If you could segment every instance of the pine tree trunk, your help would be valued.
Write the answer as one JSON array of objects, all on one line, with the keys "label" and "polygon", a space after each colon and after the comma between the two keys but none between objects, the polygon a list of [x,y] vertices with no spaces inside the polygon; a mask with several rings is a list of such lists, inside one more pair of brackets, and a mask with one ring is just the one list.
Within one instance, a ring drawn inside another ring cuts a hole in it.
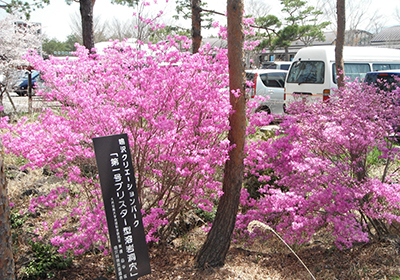
[{"label": "pine tree trunk", "polygon": [[80,11],[82,23],[82,34],[83,44],[90,52],[94,47],[94,42],[93,21],[93,11],[94,1],[92,0],[80,0]]},{"label": "pine tree trunk", "polygon": [[[4,153],[0,152],[0,279],[5,280],[15,280],[14,271],[14,262],[12,248],[12,243],[10,221],[10,211],[6,187],[6,179],[4,171],[3,154]],[[0,151],[2,151],[2,144],[0,141]]]},{"label": "pine tree trunk", "polygon": [[200,0],[192,0],[192,50],[192,54],[197,53],[201,45],[202,38],[201,33],[201,15]]},{"label": "pine tree trunk", "polygon": [[223,266],[229,249],[232,235],[235,225],[242,185],[244,165],[243,164],[246,124],[246,103],[244,91],[244,73],[243,44],[244,38],[242,26],[243,18],[243,0],[228,0],[227,10],[228,34],[229,83],[230,90],[235,90],[240,89],[241,93],[238,98],[230,92],[230,102],[234,112],[229,119],[231,127],[228,137],[230,144],[236,146],[229,153],[229,159],[226,163],[224,172],[223,189],[224,193],[220,200],[214,222],[205,242],[196,257],[196,266],[199,268]]},{"label": "pine tree trunk", "polygon": [[343,52],[345,36],[345,0],[337,0],[337,34],[335,54],[335,61],[337,77],[337,84],[339,88],[343,86],[344,86],[344,77],[345,77],[343,57]]}]

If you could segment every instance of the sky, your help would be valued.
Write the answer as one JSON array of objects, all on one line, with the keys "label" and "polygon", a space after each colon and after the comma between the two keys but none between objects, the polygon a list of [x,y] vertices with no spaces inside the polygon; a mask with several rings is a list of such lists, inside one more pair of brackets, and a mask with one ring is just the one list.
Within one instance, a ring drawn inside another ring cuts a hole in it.
[{"label": "sky", "polygon": [[[31,13],[31,17],[30,21],[41,23],[45,35],[49,38],[55,38],[61,41],[66,40],[67,36],[71,34],[71,27],[72,21],[71,17],[80,16],[79,11],[79,3],[74,2],[70,5],[66,4],[65,0],[50,0],[50,4],[46,6],[42,9],[38,9]],[[131,18],[136,10],[137,9],[131,7],[115,4],[111,4],[111,0],[97,0],[94,6],[94,17],[100,17],[100,21],[116,18],[122,20]],[[151,3],[151,6],[147,7],[154,14],[161,10],[163,11],[163,21],[168,23],[174,21],[171,16],[176,14],[174,0],[169,0],[167,4],[165,0],[157,0],[158,4],[154,4],[153,0],[146,0]],[[225,12],[224,0],[213,0],[213,4],[208,6],[211,8],[221,12]],[[4,18],[7,14],[2,10],[0,8],[0,19]],[[180,25],[190,24],[189,20],[188,22],[179,22]]]},{"label": "sky", "polygon": [[[70,5],[66,4],[65,0],[50,0],[50,4],[43,9],[38,9],[31,14],[31,21],[41,23],[45,35],[49,38],[55,38],[61,41],[65,41],[67,36],[71,34],[71,27],[72,21],[70,17],[79,16],[79,3],[74,2]],[[136,9],[125,6],[112,4],[110,0],[97,0],[94,6],[94,17],[100,17],[101,21],[109,20],[116,18],[123,20],[132,17]],[[400,1],[396,0],[386,0],[384,5],[380,5],[381,0],[371,0],[371,5],[369,10],[373,11],[378,10],[386,20],[385,26],[391,26],[400,23],[393,18],[393,13],[396,8],[400,8]],[[154,5],[152,0],[146,0],[152,4],[148,8],[155,14],[162,9],[163,12],[162,21],[168,23],[174,22],[171,16],[176,14],[174,0],[169,0],[167,4],[165,0],[158,0],[158,4]],[[209,9],[224,13],[226,10],[226,0],[206,0]],[[270,5],[272,15],[280,12],[281,7],[280,0],[263,0]],[[178,25],[190,28],[190,21],[179,21]],[[216,31],[204,31],[202,35],[205,37],[211,34],[216,34]],[[4,11],[0,9],[0,20],[6,16]],[[226,19],[217,16],[215,20],[223,22]],[[246,0],[245,3],[250,1],[252,0]]]}]

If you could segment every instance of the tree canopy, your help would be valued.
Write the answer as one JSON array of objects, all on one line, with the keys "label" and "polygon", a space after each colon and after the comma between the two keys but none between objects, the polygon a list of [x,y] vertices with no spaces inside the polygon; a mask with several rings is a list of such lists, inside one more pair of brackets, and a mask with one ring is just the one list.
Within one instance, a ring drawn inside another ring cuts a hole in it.
[{"label": "tree canopy", "polygon": [[26,2],[19,0],[1,0],[0,3],[0,8],[4,9],[7,13],[16,13],[14,12],[24,13],[26,18],[29,19],[30,17],[31,12],[38,8],[42,8],[50,3],[50,0],[34,0],[29,2],[25,1]]},{"label": "tree canopy", "polygon": [[306,1],[296,0],[284,0],[280,2],[283,6],[282,11],[286,16],[282,21],[276,15],[269,15],[255,19],[255,25],[258,30],[256,37],[260,39],[259,49],[269,48],[269,49],[273,50],[277,48],[288,48],[293,41],[299,40],[307,46],[312,44],[316,40],[324,40],[323,29],[331,23],[327,22],[321,22],[317,19],[322,15],[322,11],[318,10],[312,6],[308,6]]}]

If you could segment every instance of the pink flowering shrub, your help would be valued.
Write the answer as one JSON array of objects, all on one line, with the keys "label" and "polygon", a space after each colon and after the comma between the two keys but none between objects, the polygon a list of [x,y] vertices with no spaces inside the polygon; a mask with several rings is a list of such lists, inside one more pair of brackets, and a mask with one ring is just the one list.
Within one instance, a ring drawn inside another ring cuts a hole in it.
[{"label": "pink flowering shrub", "polygon": [[[190,48],[190,42],[183,38],[172,38],[167,42],[149,45],[150,52],[138,50],[117,42],[101,54],[89,54],[85,48],[78,46],[75,60],[61,60],[54,58],[43,60],[37,55],[25,57],[42,75],[48,88],[40,93],[45,100],[57,100],[61,106],[56,110],[46,109],[32,122],[25,118],[13,124],[3,117],[0,126],[8,131],[1,136],[6,151],[25,158],[30,161],[26,167],[33,168],[46,167],[67,178],[79,190],[76,194],[66,188],[32,199],[31,211],[43,206],[50,211],[55,207],[70,207],[70,216],[46,227],[57,235],[52,240],[53,244],[61,247],[60,251],[74,250],[78,255],[97,243],[103,249],[107,242],[107,231],[99,184],[97,179],[92,141],[93,137],[124,133],[128,134],[136,178],[136,182],[142,206],[143,217],[148,241],[165,241],[171,233],[175,221],[181,214],[198,207],[206,211],[211,211],[213,198],[217,198],[222,194],[221,184],[216,178],[216,169],[222,167],[227,158],[228,145],[226,134],[229,128],[228,119],[230,108],[227,91],[228,77],[226,50],[212,49],[209,45],[202,48],[198,54],[192,55],[184,49],[178,50],[180,46]],[[78,232],[72,233],[59,230],[70,219],[79,220]],[[79,203],[72,204],[70,197],[80,198]]]},{"label": "pink flowering shrub", "polygon": [[[400,92],[398,88],[390,93],[379,92],[376,88],[355,82],[347,84],[345,89],[337,91],[327,103],[312,103],[299,100],[290,105],[289,111],[275,137],[264,140],[249,141],[245,162],[249,176],[255,176],[259,181],[258,196],[251,196],[247,190],[243,189],[241,202],[245,209],[237,217],[237,237],[244,237],[250,234],[246,228],[250,221],[258,220],[268,224],[275,229],[290,243],[303,243],[309,241],[315,232],[322,228],[331,233],[338,248],[351,247],[354,242],[367,242],[371,235],[386,234],[386,225],[395,221],[400,222],[400,184],[392,179],[390,166],[398,160],[399,150],[390,137],[394,132],[393,128],[400,122],[400,108],[396,104]],[[383,169],[378,173],[373,174],[369,161],[369,155],[374,151],[379,151]]]},{"label": "pink flowering shrub", "polygon": [[[72,251],[79,255],[94,246],[107,253],[107,229],[91,138],[107,135],[123,133],[128,134],[146,233],[146,241],[163,242],[168,239],[180,215],[184,215],[194,208],[212,212],[214,202],[223,194],[217,170],[222,168],[228,156],[229,143],[226,137],[229,128],[228,117],[231,109],[228,92],[228,71],[227,50],[204,46],[193,56],[187,51],[191,46],[191,41],[184,37],[175,36],[162,43],[144,45],[139,40],[138,50],[115,41],[113,46],[104,50],[104,54],[90,54],[82,47],[77,46],[76,59],[59,60],[55,57],[45,61],[36,55],[25,57],[36,69],[41,71],[47,89],[38,93],[46,100],[59,102],[58,110],[46,109],[33,121],[24,118],[13,124],[6,118],[1,119],[0,125],[3,130],[2,140],[6,151],[28,159],[28,164],[24,167],[50,169],[69,180],[70,185],[32,199],[29,211],[46,211],[50,217],[55,209],[64,210],[69,215],[35,230],[36,234],[46,235],[53,234],[52,244],[59,247],[60,252]],[[250,117],[256,125],[266,124],[271,120],[260,115]],[[246,34],[251,35],[251,19],[245,19]],[[67,228],[70,221],[78,221],[77,230],[71,230]],[[153,19],[146,22],[152,28],[160,28]],[[226,29],[220,25],[220,36],[226,40]],[[259,42],[246,43],[246,48],[251,49]]]}]

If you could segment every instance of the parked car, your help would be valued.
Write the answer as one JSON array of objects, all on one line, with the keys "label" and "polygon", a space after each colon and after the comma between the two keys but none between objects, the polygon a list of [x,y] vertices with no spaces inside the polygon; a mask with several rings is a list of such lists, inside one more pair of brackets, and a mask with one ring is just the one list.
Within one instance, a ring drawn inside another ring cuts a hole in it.
[{"label": "parked car", "polygon": [[[16,83],[13,87],[14,92],[16,92],[19,96],[23,96],[28,94],[28,72],[25,72],[21,77]],[[39,71],[33,70],[31,73],[32,87],[34,88],[39,86],[42,82]]]},{"label": "parked car", "polygon": [[261,111],[266,111],[271,114],[283,114],[283,105],[284,87],[287,70],[265,69],[252,69],[250,70],[246,70],[246,79],[250,82],[252,82],[252,85],[247,87],[247,92],[251,99],[257,95],[265,97],[265,101],[260,101],[256,112]]},{"label": "parked car", "polygon": [[291,64],[291,62],[287,61],[273,61],[271,62],[267,62],[262,64],[261,69],[275,69],[288,70]]},{"label": "parked car", "polygon": [[[389,92],[395,89],[400,86],[400,69],[394,69],[392,70],[385,70],[370,72],[368,72],[365,76],[364,82],[375,85],[378,88],[383,92]],[[393,124],[394,133],[393,138],[398,142],[400,142],[400,124]],[[393,103],[399,106],[400,102],[399,98],[393,98]]]},{"label": "parked car", "polygon": [[395,85],[400,86],[400,69],[395,69],[391,70],[383,70],[379,71],[369,72],[365,75],[365,77],[364,81],[369,84],[373,84],[377,86],[382,90],[386,91],[392,89]]},{"label": "parked car", "polygon": [[[290,103],[299,95],[313,102],[329,100],[331,94],[335,88],[337,88],[335,61],[335,46],[313,46],[302,48],[296,53],[286,79],[285,84],[285,103]],[[353,81],[365,77],[366,73],[373,71],[387,69],[398,69],[400,66],[400,49],[381,48],[360,46],[345,46],[343,50],[344,71],[346,77]]]}]

